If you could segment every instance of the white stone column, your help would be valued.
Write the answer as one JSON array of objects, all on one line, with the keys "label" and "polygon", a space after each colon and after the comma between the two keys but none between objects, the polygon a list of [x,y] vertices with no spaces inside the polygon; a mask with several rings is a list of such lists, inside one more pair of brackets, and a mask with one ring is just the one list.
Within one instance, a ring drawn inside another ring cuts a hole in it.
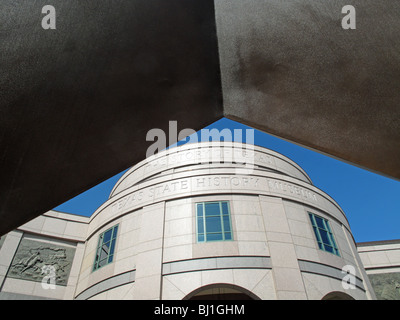
[{"label": "white stone column", "polygon": [[5,235],[5,239],[3,244],[0,250],[0,290],[1,292],[6,275],[11,264],[20,242],[23,235],[23,232],[16,230],[12,231]]},{"label": "white stone column", "polygon": [[81,266],[83,260],[85,248],[85,243],[81,242],[79,244],[78,242],[75,251],[75,253],[70,272],[68,280],[67,287],[65,291],[64,299],[67,300],[73,300],[75,295],[75,290],[76,288],[79,275]]},{"label": "white stone column", "polygon": [[272,265],[272,272],[274,280],[277,298],[285,300],[302,299],[307,299],[306,293],[302,277],[298,263],[294,245],[288,223],[283,203],[281,198],[270,197],[266,196],[259,196],[260,202],[267,239]]},{"label": "white stone column", "polygon": [[151,300],[160,299],[161,291],[162,263],[163,242],[164,224],[164,217],[165,205],[163,201],[143,208],[142,212],[140,233],[137,247],[138,255],[137,253],[136,275],[133,294],[133,299],[142,299]]}]

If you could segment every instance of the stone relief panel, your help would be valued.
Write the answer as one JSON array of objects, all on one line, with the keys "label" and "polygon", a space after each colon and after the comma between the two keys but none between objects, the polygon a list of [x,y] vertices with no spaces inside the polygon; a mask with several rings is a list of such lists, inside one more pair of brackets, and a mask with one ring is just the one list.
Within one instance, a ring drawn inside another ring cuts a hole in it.
[{"label": "stone relief panel", "polygon": [[375,292],[376,296],[378,300],[400,300],[400,273],[385,273],[383,274],[370,274],[369,277],[372,286]]},{"label": "stone relief panel", "polygon": [[46,271],[50,268],[55,271],[54,279],[56,285],[66,286],[75,253],[75,248],[47,242],[37,241],[29,239],[22,239],[10,267],[7,277],[32,281],[41,282],[47,274]]}]

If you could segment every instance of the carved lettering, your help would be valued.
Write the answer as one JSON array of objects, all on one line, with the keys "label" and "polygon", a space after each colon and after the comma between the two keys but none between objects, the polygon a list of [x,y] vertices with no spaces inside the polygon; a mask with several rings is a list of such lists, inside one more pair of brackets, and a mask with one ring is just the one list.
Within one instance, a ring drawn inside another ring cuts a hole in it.
[{"label": "carved lettering", "polygon": [[311,201],[317,202],[317,198],[315,194],[312,192],[308,190],[291,184],[286,182],[273,180],[268,179],[268,186],[270,187],[271,191],[275,191],[292,194],[294,195],[298,195],[306,199],[313,200]]}]

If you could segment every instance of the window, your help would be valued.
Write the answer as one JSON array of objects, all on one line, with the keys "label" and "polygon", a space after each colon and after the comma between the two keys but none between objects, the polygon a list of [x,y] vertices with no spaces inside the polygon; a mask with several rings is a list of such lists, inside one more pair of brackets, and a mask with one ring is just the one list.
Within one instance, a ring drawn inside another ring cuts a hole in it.
[{"label": "window", "polygon": [[199,242],[218,241],[233,240],[230,216],[229,201],[219,201],[217,202],[205,202],[196,204],[197,230],[197,241]]},{"label": "window", "polygon": [[318,244],[319,249],[332,253],[336,255],[340,256],[334,237],[329,224],[328,220],[316,215],[309,213],[309,215]]},{"label": "window", "polygon": [[100,234],[94,263],[93,270],[94,271],[112,262],[113,260],[115,246],[116,242],[116,238],[118,229],[118,225],[113,227]]}]

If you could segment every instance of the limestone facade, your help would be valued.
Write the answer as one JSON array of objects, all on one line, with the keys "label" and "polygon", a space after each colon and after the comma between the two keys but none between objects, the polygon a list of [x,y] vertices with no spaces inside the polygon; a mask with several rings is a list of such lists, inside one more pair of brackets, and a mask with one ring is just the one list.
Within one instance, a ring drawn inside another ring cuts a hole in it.
[{"label": "limestone facade", "polygon": [[[377,251],[366,250],[367,246],[357,247],[345,214],[338,204],[327,194],[313,185],[312,181],[300,166],[281,154],[264,148],[235,143],[214,143],[210,142],[186,145],[166,150],[139,163],[126,172],[116,184],[107,200],[89,218],[52,211],[46,213],[2,237],[0,241],[0,299],[25,299],[188,299],[216,293],[233,294],[240,293],[254,299],[325,299],[330,298],[377,299],[369,278],[369,267],[374,265]],[[337,254],[321,249],[310,214],[326,221],[337,250]],[[229,213],[221,213],[221,221],[217,226],[207,225],[207,213],[199,221],[198,204],[222,204],[229,209]],[[225,231],[224,241],[202,241],[201,232],[209,239],[201,224],[209,229],[221,227],[228,215],[230,224]],[[399,245],[382,264],[393,263],[393,272],[399,272]],[[350,266],[353,272],[350,289],[344,284],[345,266]],[[51,266],[55,272],[55,286],[49,288],[52,275],[43,266]],[[111,257],[108,264],[101,256]]]}]

